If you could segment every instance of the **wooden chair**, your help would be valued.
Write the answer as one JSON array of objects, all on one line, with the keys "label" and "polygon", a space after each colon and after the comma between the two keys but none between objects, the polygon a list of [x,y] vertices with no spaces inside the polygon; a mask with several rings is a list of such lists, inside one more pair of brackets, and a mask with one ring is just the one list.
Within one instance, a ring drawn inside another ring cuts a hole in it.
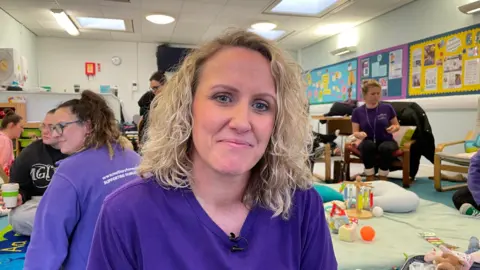
[{"label": "wooden chair", "polygon": [[[442,143],[437,146],[435,150],[434,165],[434,174],[433,178],[434,182],[434,188],[440,192],[458,189],[467,186],[467,182],[461,184],[453,185],[446,187],[442,187],[442,171],[447,171],[460,173],[467,174],[470,163],[470,160],[474,153],[448,153],[444,152],[445,148],[456,145],[463,144],[469,140],[474,140],[477,134],[480,134],[480,96],[478,99],[477,113],[476,124],[476,130],[468,132],[464,140],[453,141],[453,142]],[[447,162],[451,164],[443,164],[443,162]]]},{"label": "wooden chair", "polygon": [[[404,188],[409,188],[411,183],[410,174],[410,149],[414,141],[408,141],[410,142],[405,142],[403,146],[398,150],[393,153],[393,155],[396,159],[391,166],[390,171],[393,171],[401,169],[402,171],[402,183]],[[347,176],[350,177],[350,163],[356,163],[363,164],[363,163],[360,157],[360,152],[356,145],[352,143],[347,143],[345,147],[345,164],[347,168]]]},{"label": "wooden chair", "polygon": [[[467,135],[464,140],[457,141],[444,143],[438,145],[435,150],[434,165],[434,177],[433,175],[434,187],[435,189],[440,192],[458,189],[467,186],[466,182],[461,184],[451,185],[447,187],[442,187],[442,171],[447,171],[460,173],[467,174],[470,163],[471,156],[475,153],[466,153],[454,154],[443,152],[446,147],[463,144],[468,140],[472,140],[474,136],[474,132],[470,131]],[[451,163],[449,164],[443,164],[443,162]]]}]

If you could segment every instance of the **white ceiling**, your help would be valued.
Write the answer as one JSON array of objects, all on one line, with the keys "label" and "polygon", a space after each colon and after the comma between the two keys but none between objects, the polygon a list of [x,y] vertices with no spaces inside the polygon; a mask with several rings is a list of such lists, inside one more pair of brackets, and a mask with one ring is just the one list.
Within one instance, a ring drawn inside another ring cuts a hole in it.
[{"label": "white ceiling", "polygon": [[[270,21],[278,24],[278,29],[287,31],[287,35],[279,41],[283,48],[296,50],[303,48],[326,38],[333,33],[321,36],[314,32],[317,28],[327,24],[342,23],[360,24],[415,0],[357,0],[351,5],[337,13],[320,18],[263,14],[267,7],[276,0],[131,0],[131,3],[121,3],[102,0],[0,0],[0,7],[39,36],[125,41],[183,44],[194,45],[218,35],[230,27],[240,27],[245,28],[258,21]],[[63,9],[71,16],[81,16],[107,18],[129,19],[133,20],[134,33],[126,33],[86,30],[82,30],[79,37],[70,37],[56,22],[49,10],[53,8]],[[155,25],[147,21],[144,17],[150,13],[165,13],[173,16],[177,19],[174,23],[167,25]]]}]

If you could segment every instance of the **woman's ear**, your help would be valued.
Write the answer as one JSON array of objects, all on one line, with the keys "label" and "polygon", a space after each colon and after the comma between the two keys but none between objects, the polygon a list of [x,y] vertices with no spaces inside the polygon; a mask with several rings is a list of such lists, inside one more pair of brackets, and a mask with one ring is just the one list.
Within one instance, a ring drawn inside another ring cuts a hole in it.
[{"label": "woman's ear", "polygon": [[86,134],[90,134],[92,130],[92,128],[91,121],[86,121],[85,123],[84,121],[84,126]]}]

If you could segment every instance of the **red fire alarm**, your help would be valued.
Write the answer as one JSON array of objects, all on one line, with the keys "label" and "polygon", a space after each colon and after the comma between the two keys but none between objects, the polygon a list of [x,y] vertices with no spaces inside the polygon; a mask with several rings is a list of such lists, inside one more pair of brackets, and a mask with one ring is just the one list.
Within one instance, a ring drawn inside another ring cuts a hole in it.
[{"label": "red fire alarm", "polygon": [[85,74],[88,78],[93,77],[96,75],[96,64],[92,62],[86,62],[85,65]]}]

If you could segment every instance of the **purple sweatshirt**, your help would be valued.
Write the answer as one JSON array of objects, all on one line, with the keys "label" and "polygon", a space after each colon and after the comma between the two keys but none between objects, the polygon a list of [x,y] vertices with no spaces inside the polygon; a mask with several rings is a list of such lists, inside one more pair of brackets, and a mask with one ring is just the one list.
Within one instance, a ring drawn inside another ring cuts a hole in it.
[{"label": "purple sweatshirt", "polygon": [[26,254],[25,270],[42,269],[49,270],[62,268],[70,270],[85,270],[95,226],[103,201],[107,195],[124,184],[136,178],[136,167],[140,161],[139,155],[133,151],[129,150],[122,151],[116,144],[113,159],[110,158],[107,148],[89,149],[71,156],[61,162],[52,179],[50,184],[41,200],[36,213],[31,241]]},{"label": "purple sweatshirt", "polygon": [[192,192],[187,189],[164,189],[151,177],[146,180],[140,179],[129,183],[106,198],[96,227],[87,269],[95,270],[104,269],[138,269],[179,270],[246,269],[337,270],[337,264],[328,227],[326,222],[321,198],[315,190],[299,191],[295,192],[291,217],[287,222],[280,217],[272,218],[272,211],[257,206],[251,210],[244,223],[239,236],[230,237],[217,226],[199,204]]},{"label": "purple sweatshirt", "polygon": [[480,157],[479,150],[471,159],[470,164],[468,172],[468,176],[467,181],[469,190],[472,194],[474,199],[478,206],[479,204],[480,206]]}]

